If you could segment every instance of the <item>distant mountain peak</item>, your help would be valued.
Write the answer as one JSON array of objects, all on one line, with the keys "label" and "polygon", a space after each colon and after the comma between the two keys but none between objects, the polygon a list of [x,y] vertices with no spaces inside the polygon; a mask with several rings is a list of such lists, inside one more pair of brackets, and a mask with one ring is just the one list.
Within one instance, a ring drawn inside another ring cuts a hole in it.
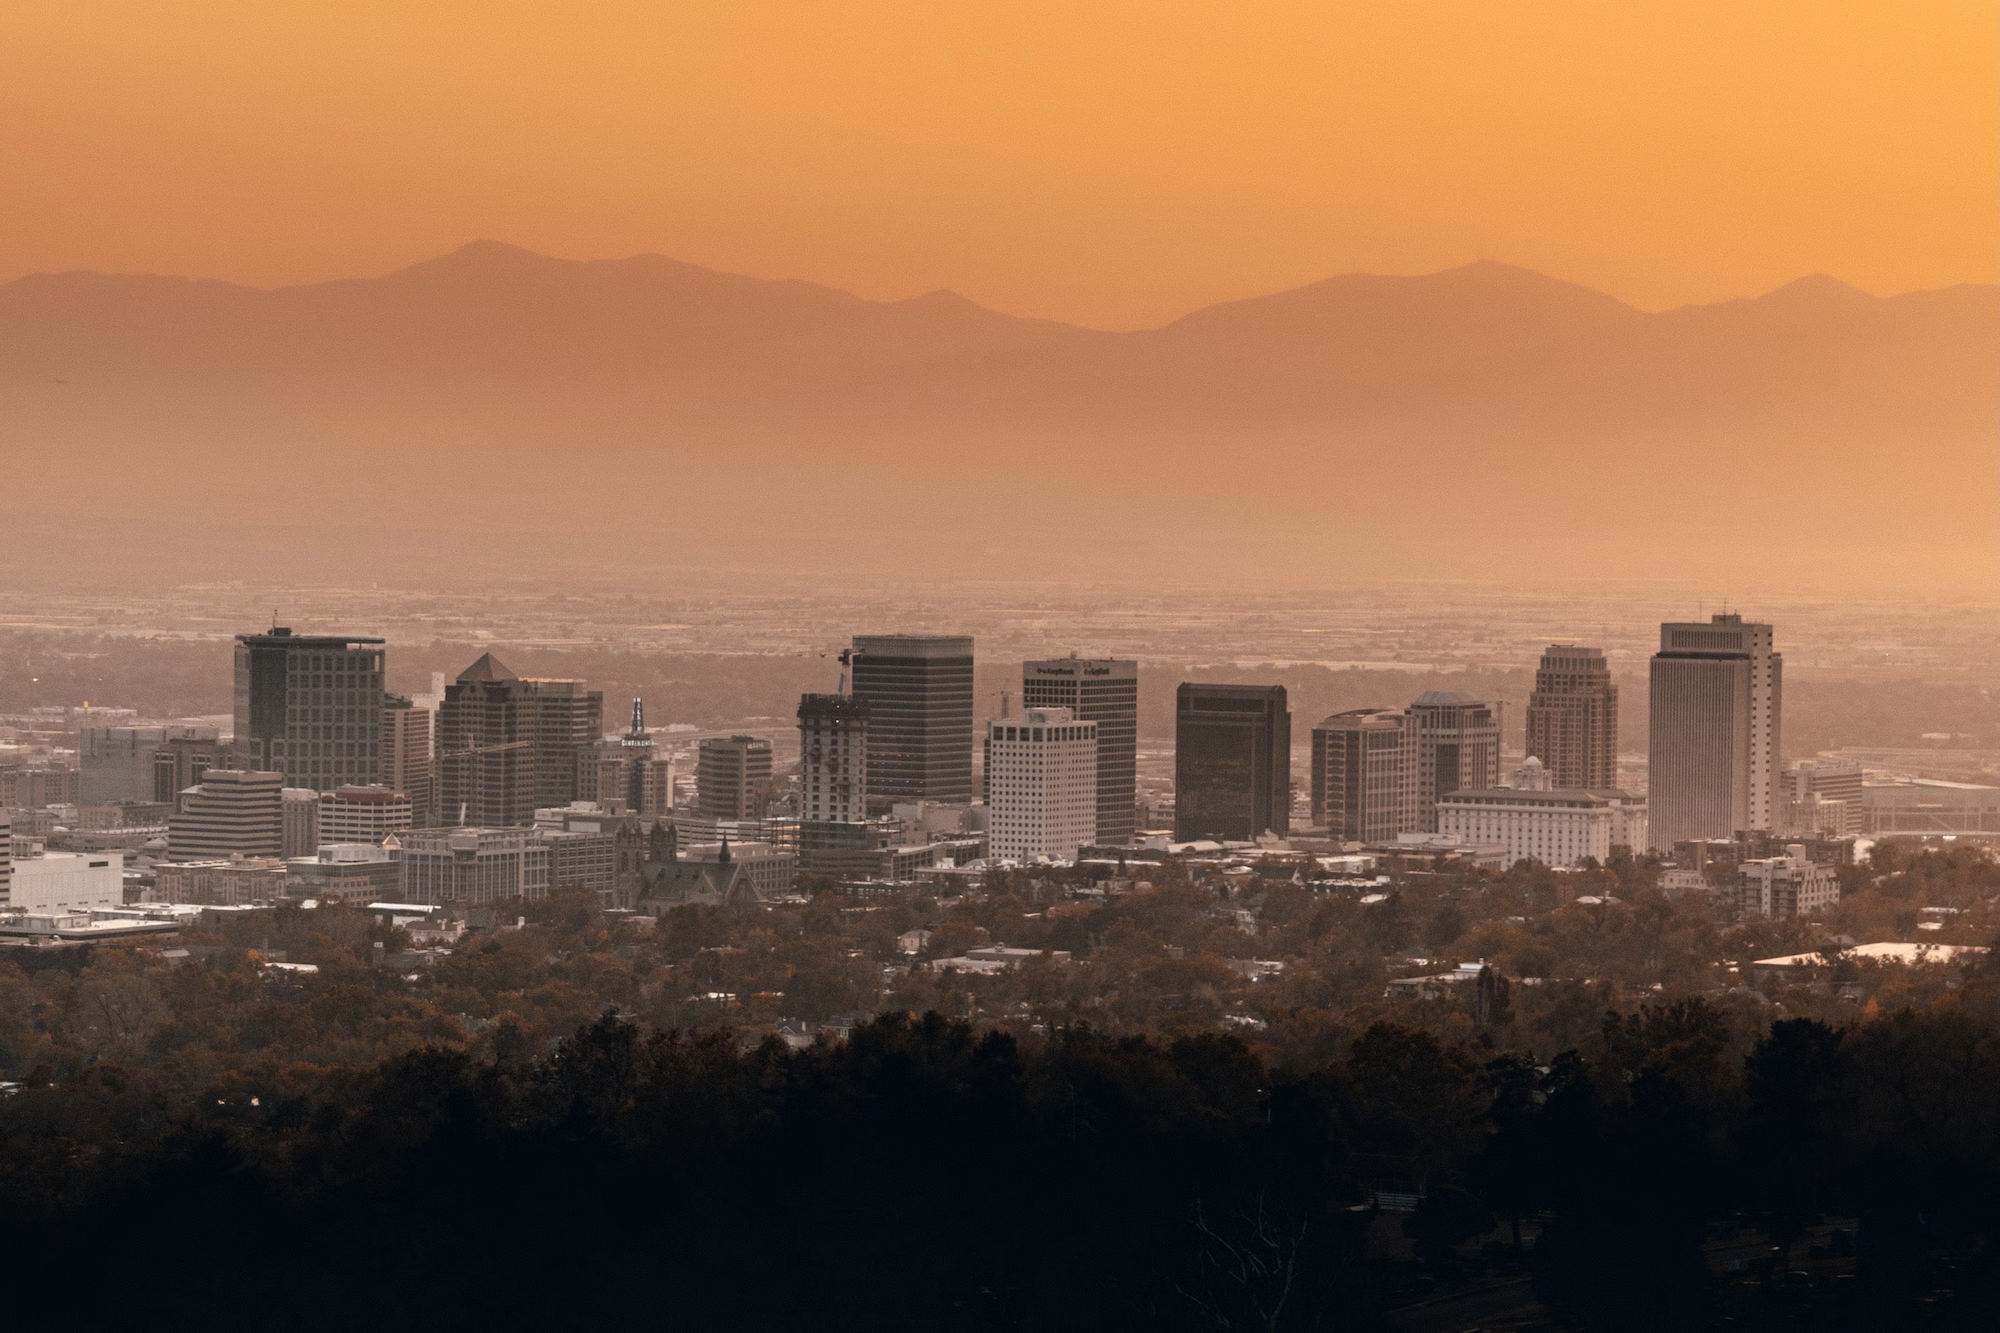
[{"label": "distant mountain peak", "polygon": [[1804,304],[1875,302],[1878,298],[1850,284],[1826,274],[1820,273],[1800,277],[1777,288],[1757,299],[1768,302]]}]

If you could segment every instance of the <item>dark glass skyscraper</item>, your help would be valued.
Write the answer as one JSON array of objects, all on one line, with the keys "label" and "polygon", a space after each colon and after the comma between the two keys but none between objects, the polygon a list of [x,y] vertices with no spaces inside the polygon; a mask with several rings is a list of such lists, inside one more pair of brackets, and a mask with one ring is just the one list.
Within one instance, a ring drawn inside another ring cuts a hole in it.
[{"label": "dark glass skyscraper", "polygon": [[1129,845],[1136,832],[1136,747],[1138,691],[1137,662],[1127,660],[1069,658],[1023,662],[1022,706],[1068,708],[1077,720],[1097,723],[1097,781],[1096,842],[1107,845]]},{"label": "dark glass skyscraper", "polygon": [[379,783],[384,696],[384,651],[382,638],[295,635],[288,627],[275,627],[267,633],[237,636],[234,672],[234,735],[238,759],[249,771],[282,773],[285,786],[326,792],[342,786]]},{"label": "dark glass skyscraper", "polygon": [[561,806],[575,799],[579,756],[595,747],[602,734],[602,696],[575,680],[518,677],[490,654],[485,654],[447,687],[438,711],[435,770],[440,821],[448,826],[506,827],[533,823],[535,808]]},{"label": "dark glass skyscraper", "polygon": [[1268,830],[1281,836],[1289,834],[1291,721],[1284,687],[1183,683],[1177,691],[1175,772],[1176,778],[1175,830],[1177,840],[1249,840]]},{"label": "dark glass skyscraper", "polygon": [[973,795],[972,764],[974,709],[974,640],[968,636],[881,636],[855,636],[849,660],[852,673],[851,696],[865,704],[868,716],[866,784],[870,811],[882,812],[895,803],[921,800],[952,804],[970,804]]}]

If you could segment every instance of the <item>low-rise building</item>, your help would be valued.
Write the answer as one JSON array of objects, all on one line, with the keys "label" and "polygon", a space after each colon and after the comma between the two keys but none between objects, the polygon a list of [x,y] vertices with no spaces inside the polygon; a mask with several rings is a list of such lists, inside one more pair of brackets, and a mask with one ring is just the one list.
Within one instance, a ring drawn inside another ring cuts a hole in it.
[{"label": "low-rise building", "polygon": [[167,903],[242,906],[272,903],[286,895],[286,864],[281,858],[234,855],[226,859],[188,862],[163,862],[155,867],[154,900]]},{"label": "low-rise building", "polygon": [[123,902],[123,875],[125,859],[122,852],[76,853],[57,851],[40,851],[13,859],[5,903],[6,907],[33,912],[87,911],[92,908],[121,906]]},{"label": "low-rise building", "polygon": [[397,844],[390,849],[402,868],[402,900],[418,904],[483,903],[513,899],[536,900],[546,898],[551,883],[548,845],[534,838],[529,828],[444,828],[415,830],[395,837]]},{"label": "low-rise building", "polygon": [[[1438,801],[1438,832],[1471,844],[1501,844],[1507,849],[1508,864],[1525,858],[1553,867],[1570,867],[1589,857],[1600,863],[1609,859],[1615,846],[1636,849],[1647,846],[1646,801],[1619,790],[1551,789],[1518,786],[1454,792]],[[1539,762],[1531,758],[1524,767],[1539,773]]]},{"label": "low-rise building", "polygon": [[1742,912],[1775,919],[1814,914],[1838,904],[1840,892],[1836,868],[1811,861],[1803,846],[1793,845],[1784,856],[1743,860],[1738,867]]},{"label": "low-rise building", "polygon": [[361,905],[397,895],[401,888],[401,867],[388,848],[376,844],[322,844],[312,857],[286,860],[286,894],[292,898]]}]

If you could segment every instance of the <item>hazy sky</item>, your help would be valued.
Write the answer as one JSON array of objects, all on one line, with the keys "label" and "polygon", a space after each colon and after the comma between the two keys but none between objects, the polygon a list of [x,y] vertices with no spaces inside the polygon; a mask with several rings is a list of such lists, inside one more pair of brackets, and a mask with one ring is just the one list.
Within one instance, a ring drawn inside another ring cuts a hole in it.
[{"label": "hazy sky", "polygon": [[1647,309],[1752,294],[1819,270],[1881,293],[1995,278],[2000,199],[1996,10],[1992,1],[1450,0],[986,3],[537,0],[283,0],[10,0],[0,7],[0,277],[69,268],[186,273],[268,285],[384,271],[488,236],[579,259],[655,251],[733,271],[813,279],[882,298],[949,286],[997,308],[1115,327],[1152,323],[1205,302],[1284,288],[1343,271],[1418,272],[1494,257],[1599,287]]}]

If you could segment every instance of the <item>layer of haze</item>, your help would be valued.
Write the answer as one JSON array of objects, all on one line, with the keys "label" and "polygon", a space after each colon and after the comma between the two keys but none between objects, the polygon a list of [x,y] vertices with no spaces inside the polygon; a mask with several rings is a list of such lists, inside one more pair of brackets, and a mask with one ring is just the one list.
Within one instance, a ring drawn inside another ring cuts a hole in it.
[{"label": "layer of haze", "polygon": [[1154,325],[1194,307],[1355,271],[1415,273],[1497,258],[1589,285],[1645,309],[1752,295],[1818,271],[1882,294],[1996,278],[1996,7],[1987,0],[1830,4],[1809,0],[1603,4],[1601,0],[1356,3],[746,3],[429,3],[12,0],[0,17],[0,278],[73,269],[190,274],[266,286],[382,272],[487,235],[573,259],[654,251],[736,273],[811,279],[880,299],[951,287],[997,309],[1115,329]]}]

